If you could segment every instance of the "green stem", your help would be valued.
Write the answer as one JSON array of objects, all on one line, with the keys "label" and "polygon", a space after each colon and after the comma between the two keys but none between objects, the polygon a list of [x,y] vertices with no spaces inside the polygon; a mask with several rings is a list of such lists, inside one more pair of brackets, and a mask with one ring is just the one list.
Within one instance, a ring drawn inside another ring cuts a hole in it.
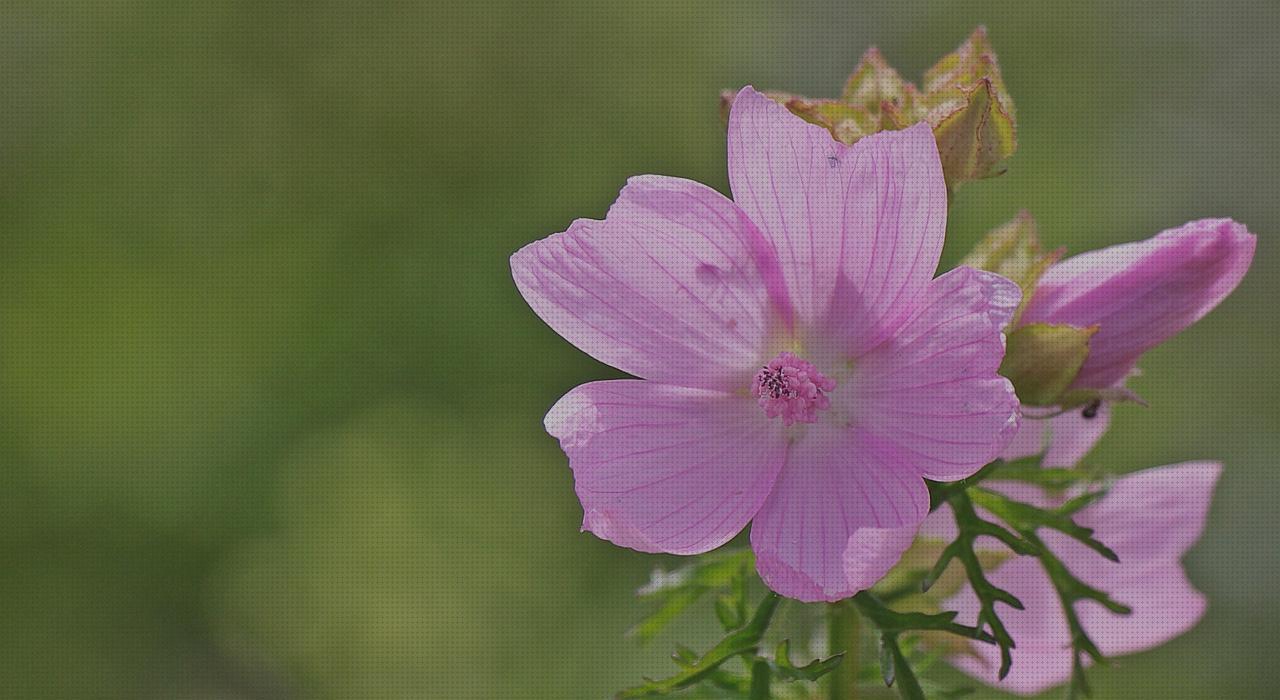
[{"label": "green stem", "polygon": [[855,700],[857,696],[857,683],[859,668],[859,654],[861,643],[861,616],[849,600],[828,605],[829,646],[828,655],[833,655],[844,651],[843,659],[830,674],[830,700]]}]

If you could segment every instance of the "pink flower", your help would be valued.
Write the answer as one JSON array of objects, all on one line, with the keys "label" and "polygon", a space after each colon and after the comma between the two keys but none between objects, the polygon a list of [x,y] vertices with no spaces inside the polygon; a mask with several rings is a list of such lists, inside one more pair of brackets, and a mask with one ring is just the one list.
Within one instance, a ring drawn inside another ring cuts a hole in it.
[{"label": "pink flower", "polygon": [[[1205,598],[1189,583],[1179,561],[1201,535],[1221,465],[1213,462],[1190,462],[1132,473],[1117,480],[1103,497],[1075,515],[1077,523],[1095,529],[1095,537],[1118,553],[1119,563],[1111,562],[1071,538],[1052,531],[1040,531],[1042,540],[1077,578],[1133,609],[1129,616],[1118,615],[1089,600],[1077,604],[1076,610],[1083,628],[1105,656],[1124,655],[1155,647],[1191,629],[1207,608]],[[1026,607],[1022,612],[1001,606],[999,614],[1017,645],[1012,651],[1013,664],[1009,676],[998,682],[999,650],[989,645],[973,645],[973,655],[953,655],[949,663],[988,684],[1022,695],[1032,695],[1069,680],[1072,667],[1071,635],[1058,596],[1041,564],[1034,557],[1014,556],[988,575],[993,584],[1014,594]],[[960,612],[957,621],[975,625],[980,604],[968,585],[943,606]],[[1050,505],[1050,498],[1030,496],[1026,486],[1008,494],[1023,501],[1038,500],[1037,505]],[[940,508],[929,520],[950,518],[950,512]]]},{"label": "pink flower", "polygon": [[[1072,387],[1099,389],[1121,386],[1141,355],[1202,318],[1236,288],[1250,265],[1257,240],[1243,225],[1227,219],[1206,219],[1188,223],[1145,240],[1079,254],[1052,266],[1042,278],[1019,323],[1067,324],[1081,327],[1098,326],[1098,331],[1090,340],[1090,353]],[[1078,462],[1104,433],[1110,418],[1109,407],[1104,404],[1093,418],[1084,418],[1078,410],[1047,420],[1024,419],[1021,430],[1003,457],[1011,460],[1040,453],[1048,445],[1043,462],[1045,466],[1071,466]]]},{"label": "pink flower", "polygon": [[945,231],[946,193],[936,146],[928,124],[868,137],[849,147],[747,87],[735,101],[729,124],[728,155],[733,201],[698,182],[648,175],[630,179],[603,221],[577,220],[566,231],[529,245],[512,256],[513,279],[529,304],[555,331],[595,358],[640,378],[579,385],[554,405],[544,423],[568,455],[584,514],[583,528],[616,544],[647,552],[695,554],[719,547],[753,521],[751,539],[761,576],[776,592],[806,601],[842,599],[875,583],[897,560],[930,508],[924,479],[955,480],[971,474],[997,456],[1016,428],[1018,405],[1010,384],[996,373],[1004,351],[1002,331],[1020,299],[1016,285],[994,274],[961,267],[933,280]]}]

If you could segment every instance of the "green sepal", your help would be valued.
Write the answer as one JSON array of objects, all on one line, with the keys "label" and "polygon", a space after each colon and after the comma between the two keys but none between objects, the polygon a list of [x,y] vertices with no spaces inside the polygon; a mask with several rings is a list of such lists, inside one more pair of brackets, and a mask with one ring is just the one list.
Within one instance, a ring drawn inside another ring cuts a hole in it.
[{"label": "green sepal", "polygon": [[952,189],[965,182],[1003,174],[1002,163],[1016,151],[1016,119],[1013,103],[1003,80],[994,51],[983,27],[978,27],[960,47],[940,60],[924,74],[923,99],[928,121],[933,125],[948,186]]},{"label": "green sepal", "polygon": [[1003,174],[1007,170],[1000,165],[1016,150],[1015,124],[1012,117],[1002,109],[991,81],[984,78],[974,85],[960,91],[960,98],[946,103],[947,113],[934,112],[934,132],[948,187],[953,190],[963,183]]},{"label": "green sepal", "polygon": [[867,106],[879,106],[886,102],[909,106],[913,103],[919,92],[915,86],[904,80],[898,72],[889,65],[877,48],[873,47],[865,51],[846,83],[840,99],[846,103]]},{"label": "green sepal", "polygon": [[886,129],[905,128],[893,122],[886,124],[880,114],[863,106],[841,102],[837,100],[813,99],[798,97],[788,97],[783,103],[788,109],[805,120],[828,129],[836,140],[846,144],[852,144],[863,137]]},{"label": "green sepal", "polygon": [[1005,355],[999,373],[1011,380],[1021,404],[1032,406],[1052,406],[1061,404],[1062,397],[1075,379],[1088,356],[1090,339],[1097,331],[1097,327],[1081,328],[1073,326],[1037,323],[1023,326],[1008,334]]}]

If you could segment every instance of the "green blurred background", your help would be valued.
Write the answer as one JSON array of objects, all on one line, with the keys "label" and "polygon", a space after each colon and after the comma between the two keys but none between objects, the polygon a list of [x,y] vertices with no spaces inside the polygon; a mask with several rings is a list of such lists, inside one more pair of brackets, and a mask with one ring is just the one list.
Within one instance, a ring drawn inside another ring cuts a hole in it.
[{"label": "green blurred background", "polygon": [[952,208],[945,262],[954,262],[984,230],[1030,208],[1048,241],[1077,251],[1147,236],[1197,216],[1235,216],[1260,236],[1257,261],[1239,291],[1205,321],[1147,356],[1135,386],[1153,407],[1123,408],[1091,461],[1119,471],[1203,457],[1227,462],[1207,535],[1188,560],[1192,578],[1211,598],[1209,616],[1185,638],[1094,673],[1098,698],[1273,698],[1280,683],[1277,525],[1280,365],[1277,324],[1280,151],[1280,9],[1276,4],[952,3],[237,2],[6,2],[0,8],[0,660],[0,696],[15,698],[554,698],[598,698],[668,666],[673,641],[705,642],[713,630],[706,609],[644,648],[622,634],[644,611],[632,592],[663,559],[622,550],[578,532],[580,513],[564,458],[539,424],[546,407],[579,381],[617,375],[564,343],[528,310],[509,281],[508,254],[582,216],[600,216],[630,174],[682,175],[727,190],[718,91],[743,85],[833,96],[865,47],[875,44],[911,79],[985,22],[1019,111],[1021,148],[1006,176],[963,188]]}]

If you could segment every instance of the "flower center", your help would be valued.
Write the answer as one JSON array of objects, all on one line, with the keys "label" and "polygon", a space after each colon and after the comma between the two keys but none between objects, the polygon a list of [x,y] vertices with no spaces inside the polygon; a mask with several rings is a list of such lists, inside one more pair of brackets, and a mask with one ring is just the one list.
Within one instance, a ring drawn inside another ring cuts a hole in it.
[{"label": "flower center", "polygon": [[769,418],[781,416],[785,425],[789,426],[796,422],[815,423],[818,409],[826,409],[831,405],[827,394],[835,389],[836,383],[817,370],[813,365],[789,352],[783,352],[757,372],[750,391]]}]

